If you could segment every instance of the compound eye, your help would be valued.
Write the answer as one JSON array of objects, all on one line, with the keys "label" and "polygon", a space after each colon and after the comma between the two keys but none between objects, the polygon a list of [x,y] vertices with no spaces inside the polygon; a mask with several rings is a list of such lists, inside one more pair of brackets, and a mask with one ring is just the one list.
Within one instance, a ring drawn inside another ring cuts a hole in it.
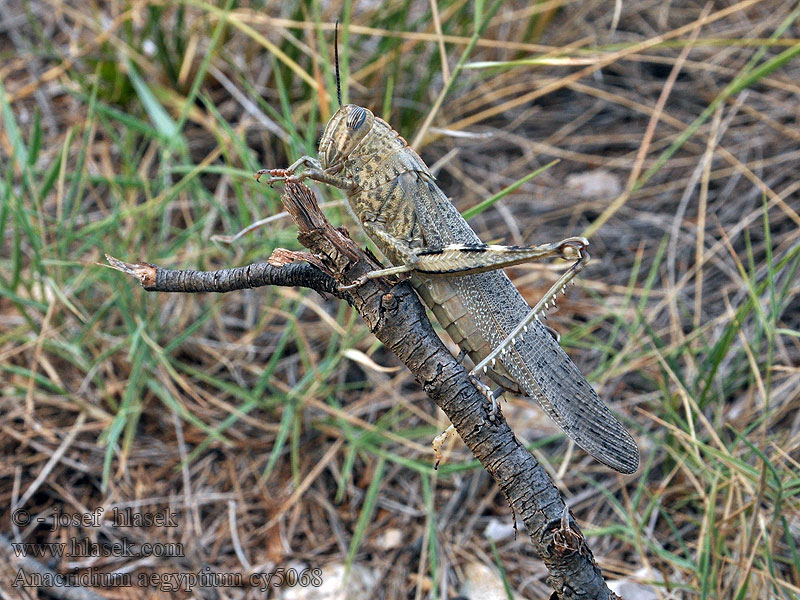
[{"label": "compound eye", "polygon": [[349,129],[354,130],[358,129],[364,122],[367,115],[367,111],[363,108],[358,106],[354,106],[352,111],[348,116],[346,124]]}]

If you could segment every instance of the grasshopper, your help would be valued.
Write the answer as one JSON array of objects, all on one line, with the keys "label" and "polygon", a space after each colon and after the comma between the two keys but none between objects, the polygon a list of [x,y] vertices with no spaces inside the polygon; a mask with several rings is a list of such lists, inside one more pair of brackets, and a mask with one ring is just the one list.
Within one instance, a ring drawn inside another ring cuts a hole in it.
[{"label": "grasshopper", "polygon": [[[533,398],[576,444],[604,464],[626,475],[638,470],[639,455],[636,443],[539,319],[540,315],[588,261],[587,239],[574,237],[555,243],[526,247],[485,245],[437,185],[436,180],[420,157],[394,129],[367,109],[353,104],[341,105],[339,109],[327,123],[319,145],[318,158],[303,156],[286,169],[264,169],[255,174],[257,179],[268,173],[268,183],[313,180],[345,190],[350,205],[366,233],[394,266],[368,273],[349,288],[379,276],[408,273],[413,287],[457,345],[469,356],[475,365],[469,376],[497,407],[491,390],[477,378],[484,373],[504,389]],[[565,272],[532,310],[502,268],[519,263],[557,257],[576,261],[571,268]]]}]

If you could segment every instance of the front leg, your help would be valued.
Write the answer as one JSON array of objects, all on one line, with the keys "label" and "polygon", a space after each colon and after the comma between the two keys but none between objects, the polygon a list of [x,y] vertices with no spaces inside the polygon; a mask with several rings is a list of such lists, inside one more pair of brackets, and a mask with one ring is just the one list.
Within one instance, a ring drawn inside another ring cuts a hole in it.
[{"label": "front leg", "polygon": [[283,169],[261,169],[254,174],[255,179],[260,181],[260,177],[265,174],[269,174],[271,177],[282,178],[293,175],[297,169],[303,166],[310,169],[322,170],[322,167],[319,161],[315,158],[308,155],[304,155],[287,168]]},{"label": "front leg", "polygon": [[[310,156],[306,155],[300,158],[287,168],[283,169],[261,169],[253,175],[258,182],[263,175],[269,175],[267,182],[271,187],[276,182],[293,183],[299,183],[306,179],[328,184],[334,187],[348,191],[352,190],[357,187],[354,181],[349,178],[335,175],[326,171],[318,160]],[[301,167],[306,167],[305,171],[297,175],[294,173]]]}]

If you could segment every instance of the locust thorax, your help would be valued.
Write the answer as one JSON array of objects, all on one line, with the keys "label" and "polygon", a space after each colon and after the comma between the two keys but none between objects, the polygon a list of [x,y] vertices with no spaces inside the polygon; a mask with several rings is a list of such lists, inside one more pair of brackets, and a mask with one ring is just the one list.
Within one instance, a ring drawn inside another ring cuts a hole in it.
[{"label": "locust thorax", "polygon": [[353,104],[348,104],[340,108],[331,118],[326,126],[319,144],[319,157],[322,168],[331,173],[337,173],[342,169],[346,160],[371,129],[375,120],[373,113],[367,109]]},{"label": "locust thorax", "polygon": [[[319,159],[323,170],[347,183],[347,193],[349,204],[364,227],[380,227],[388,235],[413,245],[423,239],[415,214],[415,202],[404,195],[409,186],[418,186],[422,180],[433,182],[433,177],[421,159],[407,144],[405,140],[384,121],[365,108],[354,105],[346,105],[339,109],[327,124],[319,145]],[[389,259],[396,264],[400,257],[391,255],[391,249],[383,247],[383,241],[375,240]]]}]

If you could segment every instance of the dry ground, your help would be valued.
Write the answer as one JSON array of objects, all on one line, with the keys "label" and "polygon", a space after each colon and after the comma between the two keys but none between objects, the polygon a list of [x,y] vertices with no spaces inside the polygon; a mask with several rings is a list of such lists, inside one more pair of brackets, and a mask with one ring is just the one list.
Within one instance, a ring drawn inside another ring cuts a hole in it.
[{"label": "dry ground", "polygon": [[[556,158],[561,161],[470,220],[485,241],[530,244],[583,234],[591,238],[592,263],[549,319],[569,352],[637,439],[644,459],[637,475],[622,478],[574,449],[531,401],[513,397],[502,407],[517,432],[549,470],[579,520],[606,578],[646,583],[656,598],[792,598],[800,594],[799,447],[800,435],[800,235],[800,27],[794,2],[506,2],[497,8],[473,48],[470,37],[494,4],[477,2],[231,3],[217,7],[203,2],[6,0],[0,4],[0,377],[0,531],[13,542],[132,543],[131,555],[39,557],[58,572],[131,574],[134,584],[94,588],[106,597],[295,598],[320,594],[315,586],[193,586],[190,591],[168,592],[138,578],[203,572],[226,576],[321,568],[329,584],[344,564],[352,568],[350,598],[416,598],[491,597],[464,586],[499,577],[517,598],[547,598],[546,572],[524,533],[511,535],[512,516],[498,488],[456,441],[442,469],[433,472],[429,440],[447,424],[418,386],[343,303],[298,289],[266,289],[222,295],[150,295],[121,274],[96,265],[105,254],[178,268],[211,269],[265,260],[276,246],[298,248],[290,221],[279,218],[230,247],[210,240],[278,211],[278,191],[258,186],[249,175],[262,166],[281,167],[314,148],[333,107],[332,24],[339,17],[346,96],[391,122],[437,171],[441,186],[462,212]],[[53,531],[33,518],[90,514],[99,507],[173,516],[176,522],[143,527],[64,523]],[[554,271],[525,265],[511,274],[531,303],[553,282]],[[39,597],[43,590],[10,587],[20,565],[2,541],[7,562],[0,588],[9,597]],[[181,556],[156,556],[144,544],[180,544]],[[354,233],[358,229],[343,207],[328,213]],[[650,597],[627,588],[626,598]],[[323,190],[325,201],[343,197]]]}]

